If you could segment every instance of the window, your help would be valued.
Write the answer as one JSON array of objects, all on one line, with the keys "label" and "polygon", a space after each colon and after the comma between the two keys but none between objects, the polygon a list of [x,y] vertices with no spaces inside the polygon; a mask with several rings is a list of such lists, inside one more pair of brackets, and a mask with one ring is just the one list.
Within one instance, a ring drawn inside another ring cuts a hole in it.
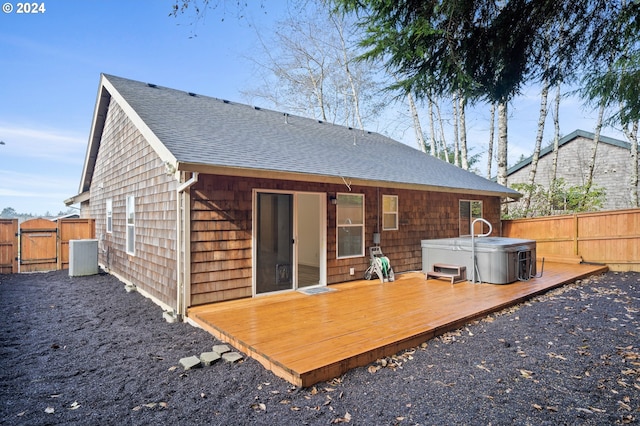
[{"label": "window", "polygon": [[108,233],[112,233],[112,227],[113,223],[112,222],[112,199],[107,199],[106,202],[106,232]]},{"label": "window", "polygon": [[398,230],[398,196],[392,195],[383,195],[383,230]]},{"label": "window", "polygon": [[[471,235],[471,225],[473,221],[478,218],[482,218],[482,201],[470,200],[459,200],[459,228],[460,236],[467,236]],[[482,223],[476,223],[475,235],[482,233]]]},{"label": "window", "polygon": [[135,196],[128,196],[126,203],[126,250],[127,254],[134,255],[135,253]]},{"label": "window", "polygon": [[364,256],[364,194],[337,194],[337,258],[343,258]]}]

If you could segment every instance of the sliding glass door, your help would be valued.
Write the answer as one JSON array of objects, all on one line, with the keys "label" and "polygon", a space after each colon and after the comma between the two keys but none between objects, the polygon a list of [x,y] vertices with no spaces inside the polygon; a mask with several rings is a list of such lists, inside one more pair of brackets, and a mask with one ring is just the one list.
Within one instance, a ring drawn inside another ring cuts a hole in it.
[{"label": "sliding glass door", "polygon": [[256,241],[256,294],[292,289],[294,284],[293,273],[294,242],[293,233],[293,194],[279,193],[267,193],[257,192]]}]

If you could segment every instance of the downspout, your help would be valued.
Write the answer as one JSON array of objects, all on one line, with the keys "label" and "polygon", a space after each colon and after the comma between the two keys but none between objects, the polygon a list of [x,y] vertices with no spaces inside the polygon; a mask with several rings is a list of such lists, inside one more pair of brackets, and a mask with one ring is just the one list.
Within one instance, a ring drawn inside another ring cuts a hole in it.
[{"label": "downspout", "polygon": [[187,251],[190,245],[190,213],[190,207],[186,204],[189,199],[185,195],[194,184],[198,182],[198,172],[192,172],[191,178],[177,187],[176,192],[177,213],[176,218],[177,222],[176,233],[177,287],[176,314],[179,320],[184,320],[186,314],[185,293],[186,284],[190,283],[190,278],[187,273],[191,267],[187,267],[190,262],[190,255]]}]

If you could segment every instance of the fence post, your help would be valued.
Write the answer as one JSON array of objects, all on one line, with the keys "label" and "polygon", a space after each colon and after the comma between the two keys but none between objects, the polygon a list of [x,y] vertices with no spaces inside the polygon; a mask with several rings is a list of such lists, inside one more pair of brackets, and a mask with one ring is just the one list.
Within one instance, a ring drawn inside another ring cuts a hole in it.
[{"label": "fence post", "polygon": [[579,247],[578,243],[579,235],[579,223],[578,214],[574,214],[573,216],[574,224],[574,255],[579,256]]},{"label": "fence post", "polygon": [[62,225],[62,221],[65,219],[58,219],[56,228],[57,228],[56,232],[57,238],[56,245],[57,257],[57,261],[56,270],[61,270],[62,268],[62,231],[61,229]]}]

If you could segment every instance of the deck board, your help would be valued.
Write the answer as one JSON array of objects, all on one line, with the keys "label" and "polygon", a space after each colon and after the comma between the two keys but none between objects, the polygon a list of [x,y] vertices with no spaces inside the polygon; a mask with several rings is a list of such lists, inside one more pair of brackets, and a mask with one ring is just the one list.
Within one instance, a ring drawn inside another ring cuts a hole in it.
[{"label": "deck board", "polygon": [[606,271],[606,266],[566,264],[546,262],[543,277],[507,285],[473,284],[467,281],[452,285],[444,280],[425,280],[424,274],[416,272],[397,275],[395,282],[361,281],[332,285],[337,291],[311,295],[292,292],[194,307],[189,310],[188,317],[217,337],[257,360],[264,366],[295,385],[305,387],[333,378],[355,367],[365,365],[377,359],[417,345],[433,337],[490,313],[518,303],[537,294],[590,275]]}]

